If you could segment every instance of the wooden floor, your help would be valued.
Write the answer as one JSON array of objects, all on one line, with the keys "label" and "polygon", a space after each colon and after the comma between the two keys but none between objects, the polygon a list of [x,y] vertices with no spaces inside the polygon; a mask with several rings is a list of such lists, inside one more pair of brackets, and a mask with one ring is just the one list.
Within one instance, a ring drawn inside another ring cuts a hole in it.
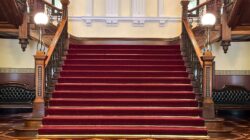
[{"label": "wooden floor", "polygon": [[[222,134],[219,136],[213,137],[215,136],[210,136],[210,139],[213,140],[250,140],[250,117],[248,114],[250,113],[249,111],[247,112],[233,112],[233,114],[226,114],[229,112],[219,112],[219,117],[221,117],[225,118],[225,127],[232,128],[233,131],[230,133]],[[23,140],[21,139],[29,140],[34,140],[38,138],[20,138],[16,137],[14,138],[4,136],[7,134],[11,134],[13,131],[12,127],[17,125],[21,125],[23,122],[23,117],[27,117],[31,115],[29,114],[16,114],[12,115],[1,115],[0,118],[0,140]],[[58,140],[60,139],[56,138],[52,140]],[[71,139],[63,139],[66,140],[73,140]],[[51,140],[49,139],[42,139],[45,140]],[[100,139],[94,139],[97,140],[102,140]],[[126,139],[121,139],[124,140]]]}]

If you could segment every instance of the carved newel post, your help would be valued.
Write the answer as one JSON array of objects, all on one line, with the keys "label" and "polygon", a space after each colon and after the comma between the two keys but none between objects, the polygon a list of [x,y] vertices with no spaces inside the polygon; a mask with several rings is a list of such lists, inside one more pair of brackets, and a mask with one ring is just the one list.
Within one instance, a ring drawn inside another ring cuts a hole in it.
[{"label": "carved newel post", "polygon": [[203,62],[203,117],[207,119],[211,119],[215,118],[215,114],[214,103],[212,97],[212,87],[213,83],[212,79],[213,73],[213,62],[215,57],[213,56],[211,51],[206,51],[201,58]]},{"label": "carved newel post", "polygon": [[33,103],[33,110],[32,117],[37,118],[42,118],[44,115],[45,103],[44,99],[45,91],[45,61],[46,57],[45,53],[41,51],[37,51],[35,56],[35,73],[36,79],[35,83],[36,87],[36,97]]}]

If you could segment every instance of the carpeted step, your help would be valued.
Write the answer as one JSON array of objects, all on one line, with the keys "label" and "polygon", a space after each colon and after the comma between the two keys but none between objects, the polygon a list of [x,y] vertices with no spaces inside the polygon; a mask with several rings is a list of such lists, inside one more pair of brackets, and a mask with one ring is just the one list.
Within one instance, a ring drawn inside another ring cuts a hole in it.
[{"label": "carpeted step", "polygon": [[63,125],[59,127],[58,125],[46,125],[39,129],[39,134],[42,135],[50,134],[57,135],[61,134],[62,135],[79,135],[100,134],[107,134],[111,135],[114,134],[118,134],[123,135],[121,134],[146,135],[207,135],[207,131],[205,127],[192,127],[194,126],[178,127],[158,126],[130,126],[109,126],[105,125],[97,126],[91,126],[85,125],[87,126],[78,125],[74,125],[72,126],[68,125],[63,126]]},{"label": "carpeted step", "polygon": [[136,135],[146,135],[150,136],[155,135],[206,136],[207,132],[204,121],[201,117],[202,112],[198,105],[188,73],[186,70],[185,64],[180,51],[180,45],[174,45],[170,46],[162,45],[70,45],[69,49],[62,66],[61,71],[50,100],[43,119],[43,126],[39,130],[39,135],[98,135],[125,135],[129,136]]},{"label": "carpeted step", "polygon": [[60,71],[60,76],[65,77],[188,77],[188,73],[185,71],[135,71],[117,70],[80,70],[65,70],[61,72]]},{"label": "carpeted step", "polygon": [[55,90],[114,90],[118,91],[122,90],[126,90],[147,91],[188,91],[192,91],[193,89],[192,85],[190,84],[174,84],[150,83],[146,83],[138,84],[140,83],[132,84],[106,83],[57,83],[55,86]]},{"label": "carpeted step", "polygon": [[180,45],[123,45],[119,44],[109,45],[102,45],[104,44],[100,45],[73,45],[71,44],[69,48],[72,49],[85,49],[83,50],[88,49],[173,49],[180,50]]},{"label": "carpeted step", "polygon": [[69,91],[63,90],[59,91],[55,90],[52,94],[52,97],[55,98],[155,98],[174,99],[195,99],[195,94],[192,92],[194,91],[111,91],[97,90],[81,91],[77,91],[67,90]]},{"label": "carpeted step", "polygon": [[120,98],[112,99],[114,98],[109,99],[105,99],[101,98],[97,99],[89,98],[91,99],[86,98],[80,99],[82,98],[52,98],[51,100],[50,98],[49,105],[52,106],[131,106],[140,106],[144,107],[147,106],[154,107],[152,106],[159,107],[197,107],[198,105],[197,101],[194,99],[150,99],[142,98],[144,99],[136,98]]},{"label": "carpeted step", "polygon": [[72,55],[73,54],[89,54],[93,53],[104,54],[179,54],[181,53],[180,50],[174,49],[96,49],[92,48],[94,49],[70,49],[68,50],[68,54]]},{"label": "carpeted step", "polygon": [[137,71],[186,71],[186,67],[183,65],[101,65],[83,64],[79,64],[75,65],[67,64],[68,65],[63,65],[62,68],[64,70],[98,70],[116,70]]},{"label": "carpeted step", "polygon": [[43,125],[146,125],[173,126],[204,126],[204,119],[203,119],[199,117],[177,116],[170,116],[172,117],[166,116],[47,116],[42,120]]},{"label": "carpeted step", "polygon": [[182,56],[179,54],[73,54],[75,55],[70,54],[65,57],[69,60],[72,59],[169,59],[167,60],[175,59],[182,60]]},{"label": "carpeted step", "polygon": [[153,59],[66,59],[64,62],[65,65],[71,64],[69,65],[76,64],[87,64],[98,65],[102,64],[107,65],[184,65],[184,61],[183,60],[173,59],[175,60]]},{"label": "carpeted step", "polygon": [[46,110],[46,114],[49,115],[108,115],[106,116],[113,115],[132,115],[151,116],[155,116],[153,115],[162,116],[197,116],[201,115],[201,110],[196,107],[119,107],[115,106],[109,107],[99,107],[101,106],[94,107],[96,106],[90,107],[85,106],[83,107],[69,107],[63,106],[65,107],[50,107]]},{"label": "carpeted step", "polygon": [[177,83],[187,84],[191,83],[191,80],[189,78],[185,77],[60,77],[59,79],[58,77],[58,82],[61,83],[94,83],[98,82],[103,83],[166,83],[174,83],[179,84]]}]

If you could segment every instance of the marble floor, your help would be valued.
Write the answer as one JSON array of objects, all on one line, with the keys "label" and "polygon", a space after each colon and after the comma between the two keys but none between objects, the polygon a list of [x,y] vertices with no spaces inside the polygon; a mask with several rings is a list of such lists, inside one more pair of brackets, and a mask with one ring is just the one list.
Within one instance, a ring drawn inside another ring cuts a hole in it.
[{"label": "marble floor", "polygon": [[[222,117],[225,119],[224,126],[233,130],[231,133],[220,134],[219,136],[210,136],[210,140],[250,140],[250,115],[248,115],[250,112],[237,112],[239,111],[231,113],[225,112],[220,112],[217,116]],[[11,135],[13,131],[12,127],[15,126],[24,124],[23,123],[23,119],[24,117],[28,117],[31,115],[27,113],[25,114],[20,114],[4,115],[0,115],[0,140],[35,140],[38,138],[31,138],[33,137],[28,138],[12,137],[6,137],[6,133],[7,134]],[[56,138],[52,140],[58,140],[60,139]],[[63,139],[66,140],[73,140],[71,139]],[[50,140],[48,139],[42,139],[45,140]],[[100,139],[94,139],[97,140],[102,140]],[[121,139],[124,140],[126,139]]]}]

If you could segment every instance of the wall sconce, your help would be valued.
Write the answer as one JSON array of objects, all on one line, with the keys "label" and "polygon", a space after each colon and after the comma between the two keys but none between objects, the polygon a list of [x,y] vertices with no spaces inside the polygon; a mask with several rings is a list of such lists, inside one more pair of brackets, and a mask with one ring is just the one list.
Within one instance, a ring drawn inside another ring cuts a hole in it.
[{"label": "wall sconce", "polygon": [[[37,46],[37,50],[43,51],[43,52],[45,51],[45,47],[43,47],[42,34],[42,27],[46,25],[47,24],[49,20],[47,15],[45,13],[41,12],[37,13],[36,13],[34,17],[35,24],[38,25],[39,29],[39,40]],[[40,45],[40,50],[39,47],[39,43]]]},{"label": "wall sconce", "polygon": [[210,13],[206,13],[206,14],[202,16],[201,20],[201,24],[205,27],[206,27],[207,33],[207,41],[205,51],[212,51],[212,48],[210,42],[210,32],[211,28],[215,25],[216,21],[216,19],[215,15],[214,15]]}]

